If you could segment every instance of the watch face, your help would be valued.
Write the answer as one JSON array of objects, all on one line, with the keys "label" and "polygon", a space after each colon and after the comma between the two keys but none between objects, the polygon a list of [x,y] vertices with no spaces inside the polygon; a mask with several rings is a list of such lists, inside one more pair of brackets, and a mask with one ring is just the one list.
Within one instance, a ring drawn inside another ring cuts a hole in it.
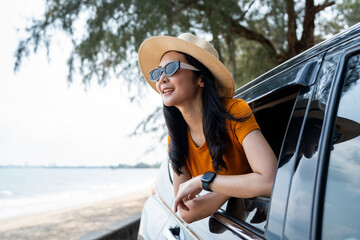
[{"label": "watch face", "polygon": [[200,179],[204,182],[211,182],[215,177],[217,175],[213,172],[206,172],[202,177],[202,179]]}]

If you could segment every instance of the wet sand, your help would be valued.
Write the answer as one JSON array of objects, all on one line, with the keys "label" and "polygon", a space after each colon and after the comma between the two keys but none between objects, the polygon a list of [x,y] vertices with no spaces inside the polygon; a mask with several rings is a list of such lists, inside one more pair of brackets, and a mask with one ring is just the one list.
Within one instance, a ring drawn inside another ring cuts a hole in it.
[{"label": "wet sand", "polygon": [[150,194],[150,189],[126,195],[122,197],[91,204],[55,211],[33,215],[0,220],[0,239],[10,240],[32,239],[42,240],[53,239],[51,240],[77,239],[90,232],[98,230],[113,223],[132,216],[141,212],[145,201]]}]

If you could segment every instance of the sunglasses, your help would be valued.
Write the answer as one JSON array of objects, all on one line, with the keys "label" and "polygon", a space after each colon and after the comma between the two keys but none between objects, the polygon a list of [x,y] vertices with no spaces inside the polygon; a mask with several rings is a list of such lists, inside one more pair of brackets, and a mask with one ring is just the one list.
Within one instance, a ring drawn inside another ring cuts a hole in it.
[{"label": "sunglasses", "polygon": [[156,68],[151,71],[150,70],[149,77],[150,81],[155,81],[159,80],[160,77],[161,75],[163,71],[166,76],[171,76],[177,72],[179,68],[191,70],[196,71],[200,71],[200,70],[188,64],[178,61],[174,61],[170,62],[163,67],[161,69],[160,67]]}]

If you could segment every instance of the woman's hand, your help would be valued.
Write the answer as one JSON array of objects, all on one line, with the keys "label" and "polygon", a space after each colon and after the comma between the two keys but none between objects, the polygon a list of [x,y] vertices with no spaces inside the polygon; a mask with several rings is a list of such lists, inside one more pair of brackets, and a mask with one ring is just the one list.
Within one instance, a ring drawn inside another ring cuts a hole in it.
[{"label": "woman's hand", "polygon": [[174,207],[174,211],[176,214],[178,207],[179,207],[186,211],[189,211],[189,208],[186,206],[185,201],[187,200],[191,200],[195,198],[197,194],[199,194],[202,190],[201,178],[202,174],[198,176],[193,178],[187,181],[180,184],[177,193],[175,197]]},{"label": "woman's hand", "polygon": [[193,178],[186,167],[185,165],[181,170],[184,174],[177,175],[174,171],[173,176],[173,183],[175,199],[174,208],[175,212],[179,211],[181,217],[186,223],[190,223],[207,217],[211,215],[219,209],[230,197],[214,192],[202,195],[203,196],[194,197],[202,191],[201,175]]}]

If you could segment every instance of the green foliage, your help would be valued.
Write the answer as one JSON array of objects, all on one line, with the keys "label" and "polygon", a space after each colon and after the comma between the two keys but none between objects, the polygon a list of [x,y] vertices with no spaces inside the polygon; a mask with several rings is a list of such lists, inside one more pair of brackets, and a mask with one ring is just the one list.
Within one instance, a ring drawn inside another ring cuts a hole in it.
[{"label": "green foliage", "polygon": [[[33,19],[32,25],[26,29],[28,37],[21,40],[15,53],[16,59],[14,70],[19,70],[23,57],[28,57],[31,52],[36,52],[39,47],[45,47],[49,51],[53,35],[57,31],[65,32],[70,38],[73,44],[73,48],[68,60],[68,81],[72,83],[74,73],[79,73],[85,86],[96,79],[99,84],[105,84],[108,79],[122,76],[130,86],[138,87],[144,83],[137,64],[137,51],[141,43],[148,37],[160,35],[169,35],[176,36],[183,32],[191,32],[211,40],[212,43],[219,52],[220,58],[233,74],[237,88],[270,69],[321,41],[329,34],[338,33],[341,29],[360,21],[360,0],[344,0],[336,6],[335,1],[327,0],[318,0],[316,6],[314,0],[244,0],[240,1],[230,0],[108,0],[47,0],[45,14],[41,19]],[[134,131],[133,135],[144,133],[158,133],[159,138],[166,137],[165,124],[160,120],[161,108],[142,121]],[[330,18],[316,19],[325,8],[334,17]]]},{"label": "green foliage", "polygon": [[271,69],[277,65],[276,61],[273,56],[269,55],[268,52],[264,51],[260,44],[256,43],[255,44],[251,42],[244,40],[239,39],[239,44],[242,46],[242,50],[241,54],[237,55],[236,61],[237,65],[236,71],[234,71],[234,77],[236,80],[236,88],[237,88],[245,84],[251,80],[259,76],[265,72]]},{"label": "green foliage", "polygon": [[[105,84],[110,77],[126,76],[127,83],[134,85],[143,83],[137,64],[136,53],[143,40],[151,36],[166,34],[176,36],[182,32],[189,32],[208,37],[219,51],[220,56],[234,74],[238,86],[304,50],[312,45],[313,34],[311,30],[302,31],[303,27],[307,28],[305,19],[309,19],[310,27],[316,14],[326,8],[331,6],[336,2],[325,0],[317,6],[312,0],[305,1],[311,4],[307,5],[301,0],[265,0],[261,1],[253,0],[236,1],[232,0],[215,0],[211,1],[195,0],[109,0],[105,1],[95,0],[47,0],[45,13],[42,19],[34,19],[32,25],[26,29],[28,37],[20,41],[16,53],[15,71],[19,69],[22,59],[43,46],[49,49],[54,31],[61,31],[66,32],[73,42],[73,49],[68,60],[69,73],[68,78],[69,83],[73,81],[73,75],[76,71],[82,76],[82,80],[85,85],[96,79],[99,84]],[[341,12],[349,22],[358,20],[359,0],[344,0],[340,7]],[[333,31],[333,28],[324,28],[324,30]],[[304,32],[310,32],[309,36],[304,36]],[[84,23],[81,27],[77,26],[79,22]],[[352,10],[347,9],[351,4]],[[78,32],[84,32],[81,36]]]},{"label": "green foliage", "polygon": [[348,25],[349,26],[353,25],[359,22],[360,22],[360,0],[343,0],[343,2],[337,6],[340,12],[340,15],[342,15],[346,21]]}]

